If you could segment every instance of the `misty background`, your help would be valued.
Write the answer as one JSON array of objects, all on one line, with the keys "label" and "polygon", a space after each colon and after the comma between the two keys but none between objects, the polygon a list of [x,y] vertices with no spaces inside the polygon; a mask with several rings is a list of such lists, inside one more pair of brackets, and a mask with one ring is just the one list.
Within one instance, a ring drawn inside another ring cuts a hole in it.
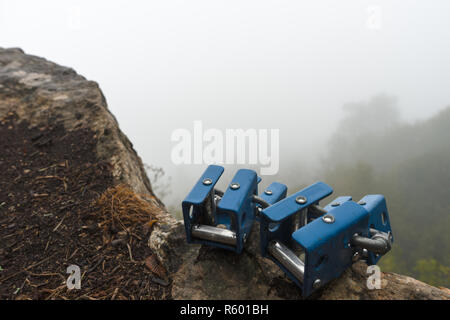
[{"label": "misty background", "polygon": [[[277,175],[263,177],[261,188],[276,180],[288,184],[290,194],[319,179],[329,184],[336,190],[330,201],[337,195],[351,195],[356,200],[369,193],[380,193],[386,196],[396,242],[393,251],[381,260],[382,270],[408,274],[432,284],[450,287],[450,89],[450,1],[424,1],[317,1],[311,2],[285,1],[49,1],[0,0],[0,47],[21,47],[24,51],[73,68],[80,74],[99,83],[110,109],[146,164],[155,190],[172,212],[179,215],[181,202],[207,165],[174,165],[171,161],[171,133],[178,128],[193,129],[193,121],[202,120],[204,129],[280,129],[280,169]],[[238,166],[228,166],[220,184],[227,184]]]}]

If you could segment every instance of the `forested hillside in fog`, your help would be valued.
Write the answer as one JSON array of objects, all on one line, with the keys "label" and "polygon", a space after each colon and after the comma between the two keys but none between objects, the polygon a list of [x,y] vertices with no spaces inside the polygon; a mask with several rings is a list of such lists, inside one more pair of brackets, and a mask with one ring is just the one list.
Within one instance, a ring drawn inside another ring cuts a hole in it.
[{"label": "forested hillside in fog", "polygon": [[386,196],[395,242],[392,252],[381,260],[382,270],[407,274],[434,285],[450,286],[450,106],[429,119],[412,124],[403,123],[400,119],[394,98],[387,96],[378,96],[365,103],[355,103],[344,106],[345,115],[336,132],[330,140],[329,151],[323,161],[323,170],[318,178],[333,186],[336,195],[352,195],[356,201],[366,194],[380,193]]}]

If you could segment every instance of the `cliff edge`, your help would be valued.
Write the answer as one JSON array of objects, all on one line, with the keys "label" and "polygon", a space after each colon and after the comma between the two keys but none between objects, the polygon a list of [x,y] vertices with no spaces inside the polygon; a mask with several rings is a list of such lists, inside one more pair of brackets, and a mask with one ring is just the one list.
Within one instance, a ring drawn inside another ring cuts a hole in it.
[{"label": "cliff edge", "polygon": [[[186,244],[183,223],[173,218],[153,192],[141,160],[109,110],[106,101],[97,83],[87,80],[69,68],[63,67],[38,57],[25,54],[21,49],[0,49],[0,299],[301,299],[298,290],[271,261],[261,258],[258,251],[258,227],[254,230],[242,255],[215,249]],[[357,263],[340,277],[315,294],[311,299],[450,299],[450,291],[445,288],[437,288],[408,277],[391,273],[382,273],[382,289],[369,291],[366,285],[367,277],[365,264]],[[80,289],[68,290],[67,283],[69,265],[78,267],[80,272]]]}]

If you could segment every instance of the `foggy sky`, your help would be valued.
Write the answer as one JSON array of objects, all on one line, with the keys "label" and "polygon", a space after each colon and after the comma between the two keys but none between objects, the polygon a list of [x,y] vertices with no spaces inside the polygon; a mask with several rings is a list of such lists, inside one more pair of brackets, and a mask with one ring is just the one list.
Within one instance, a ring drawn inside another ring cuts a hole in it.
[{"label": "foggy sky", "polygon": [[[109,106],[145,163],[162,166],[172,178],[175,195],[168,199],[169,204],[185,195],[205,166],[173,166],[170,160],[171,132],[178,128],[193,129],[193,120],[202,120],[205,128],[249,128],[280,129],[280,167],[314,163],[314,157],[323,152],[327,141],[342,116],[342,104],[355,101],[365,101],[378,93],[387,93],[397,98],[402,118],[411,121],[430,116],[450,103],[450,1],[304,1],[169,1],[42,1],[0,0],[0,47],[21,47],[27,53],[44,57],[59,64],[71,67],[87,78],[98,82],[106,97]],[[376,22],[380,28],[371,28],[371,8],[379,8],[381,15]]]}]

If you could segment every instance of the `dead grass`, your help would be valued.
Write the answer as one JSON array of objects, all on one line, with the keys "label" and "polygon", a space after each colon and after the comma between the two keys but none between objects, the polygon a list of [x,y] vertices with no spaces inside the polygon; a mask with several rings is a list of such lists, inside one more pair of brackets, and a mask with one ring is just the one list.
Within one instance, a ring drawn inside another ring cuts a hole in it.
[{"label": "dead grass", "polygon": [[102,221],[100,225],[104,227],[111,227],[114,229],[121,228],[125,231],[129,232],[133,228],[138,225],[146,225],[150,227],[157,221],[155,217],[152,213],[156,212],[160,209],[150,202],[144,199],[144,196],[136,193],[127,186],[122,184],[120,184],[109,188],[95,201],[95,205],[100,209],[95,214],[99,215]]}]

